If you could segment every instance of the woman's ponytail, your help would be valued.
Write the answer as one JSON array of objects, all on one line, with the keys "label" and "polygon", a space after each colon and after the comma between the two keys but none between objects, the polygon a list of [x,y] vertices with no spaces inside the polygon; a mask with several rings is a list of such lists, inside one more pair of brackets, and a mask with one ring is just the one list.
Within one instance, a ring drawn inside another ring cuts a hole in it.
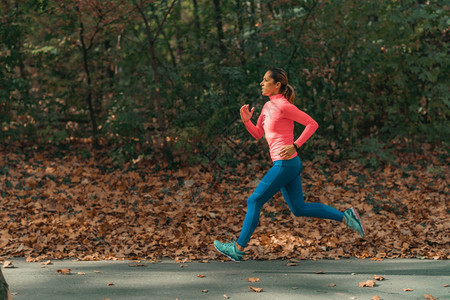
[{"label": "woman's ponytail", "polygon": [[294,104],[295,96],[295,91],[293,87],[289,84],[287,84],[285,89],[283,93],[282,93],[285,98],[292,104]]}]

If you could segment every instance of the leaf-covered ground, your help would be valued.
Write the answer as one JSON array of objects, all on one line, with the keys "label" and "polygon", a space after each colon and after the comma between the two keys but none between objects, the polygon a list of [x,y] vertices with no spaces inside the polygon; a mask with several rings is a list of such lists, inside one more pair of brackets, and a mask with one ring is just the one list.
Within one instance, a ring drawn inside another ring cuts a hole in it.
[{"label": "leaf-covered ground", "polygon": [[[269,167],[257,160],[248,161],[235,168],[202,167],[197,166],[168,170],[144,161],[128,164],[121,169],[112,168],[107,157],[98,155],[87,160],[73,154],[64,156],[49,152],[19,154],[2,151],[0,157],[0,256],[26,256],[30,261],[57,258],[101,259],[136,258],[159,259],[165,257],[181,260],[224,259],[212,247],[213,239],[230,239],[238,236],[246,212],[246,200]],[[403,257],[420,257],[438,259],[449,259],[449,177],[448,156],[424,150],[422,154],[401,154],[396,166],[384,166],[377,170],[367,170],[353,160],[333,162],[326,157],[313,161],[304,161],[303,186],[307,202],[316,201],[331,205],[342,211],[352,206],[360,212],[369,231],[364,240],[342,224],[334,221],[294,217],[279,193],[264,207],[258,227],[249,244],[245,259],[302,259],[337,258],[353,256],[376,259]]]}]

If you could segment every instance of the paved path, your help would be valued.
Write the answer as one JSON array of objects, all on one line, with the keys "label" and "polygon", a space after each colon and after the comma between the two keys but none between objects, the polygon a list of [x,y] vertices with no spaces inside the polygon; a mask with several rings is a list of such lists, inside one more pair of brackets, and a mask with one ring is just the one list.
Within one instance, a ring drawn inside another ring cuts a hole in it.
[{"label": "paved path", "polygon": [[[30,300],[45,300],[85,299],[89,300],[164,299],[230,299],[370,299],[377,294],[383,300],[414,299],[427,299],[423,296],[428,294],[440,299],[450,299],[450,287],[445,287],[450,281],[450,261],[400,259],[379,261],[352,259],[308,261],[297,262],[295,266],[287,266],[287,261],[246,261],[239,263],[212,261],[208,263],[195,262],[182,264],[168,260],[156,263],[146,263],[146,266],[129,266],[137,262],[129,261],[114,261],[80,262],[68,260],[54,261],[52,265],[45,266],[38,263],[27,263],[22,259],[10,259],[16,268],[2,269],[15,300],[25,299]],[[360,282],[372,280],[374,274],[386,277],[384,281],[377,281],[375,287],[359,287]],[[71,268],[71,275],[62,275],[56,270]],[[264,289],[259,293],[253,292],[248,286]],[[260,278],[259,282],[248,282],[249,277]],[[403,291],[408,287],[413,291]],[[79,271],[86,275],[78,275]]]}]

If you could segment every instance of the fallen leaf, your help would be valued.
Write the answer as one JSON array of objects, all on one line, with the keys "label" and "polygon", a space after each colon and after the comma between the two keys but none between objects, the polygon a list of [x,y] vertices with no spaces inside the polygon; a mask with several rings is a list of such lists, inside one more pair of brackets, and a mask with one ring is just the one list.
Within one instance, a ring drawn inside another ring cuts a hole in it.
[{"label": "fallen leaf", "polygon": [[52,264],[51,260],[47,260],[46,262],[42,262],[39,264],[44,265],[52,265]]},{"label": "fallen leaf", "polygon": [[107,286],[113,286],[115,284],[113,282],[109,282],[108,281]]},{"label": "fallen leaf", "polygon": [[86,273],[84,272],[78,272],[77,275],[86,275]]},{"label": "fallen leaf", "polygon": [[337,285],[335,283],[331,283],[327,286],[331,287],[335,287]]},{"label": "fallen leaf", "polygon": [[413,289],[409,288],[404,288],[403,291],[408,292],[413,291]]},{"label": "fallen leaf", "polygon": [[425,299],[430,300],[436,300],[438,299],[429,294],[425,294],[424,297]]},{"label": "fallen leaf", "polygon": [[202,292],[204,293],[208,293],[208,290],[207,289],[203,289]]},{"label": "fallen leaf", "polygon": [[297,264],[295,263],[290,262],[292,263],[287,263],[286,266],[297,266]]},{"label": "fallen leaf", "polygon": [[449,287],[449,284],[444,284],[443,287]]},{"label": "fallen leaf", "polygon": [[206,276],[202,274],[198,274],[200,275],[197,275],[197,277],[202,278],[206,277]]},{"label": "fallen leaf", "polygon": [[140,263],[141,262],[141,258],[138,256],[132,256],[134,257],[129,257],[128,260],[132,260],[137,262],[135,263]]},{"label": "fallen leaf", "polygon": [[92,271],[95,273],[102,273],[100,271],[96,270]]},{"label": "fallen leaf", "polygon": [[373,296],[371,300],[381,300],[380,296],[376,295],[374,296]]},{"label": "fallen leaf", "polygon": [[374,287],[376,284],[374,280],[368,280],[364,282],[360,282],[359,285],[361,287]]},{"label": "fallen leaf", "polygon": [[252,283],[256,282],[259,282],[260,280],[260,278],[256,278],[250,277],[252,278],[248,278],[249,283],[250,282],[254,282]]},{"label": "fallen leaf", "polygon": [[263,289],[262,288],[258,288],[251,286],[249,286],[249,289],[253,291],[258,293],[263,291]]},{"label": "fallen leaf", "polygon": [[37,261],[36,258],[29,256],[28,256],[26,260],[26,262],[36,262]]},{"label": "fallen leaf", "polygon": [[147,267],[147,264],[139,263],[132,263],[134,264],[129,264],[129,267]]},{"label": "fallen leaf", "polygon": [[377,257],[373,257],[369,259],[372,261],[383,261],[383,258]]},{"label": "fallen leaf", "polygon": [[376,275],[373,276],[373,277],[375,280],[382,281],[386,278],[385,277]]},{"label": "fallen leaf", "polygon": [[5,261],[3,264],[3,268],[14,268],[14,267],[13,263],[9,261]]},{"label": "fallen leaf", "polygon": [[316,271],[315,274],[324,274],[326,273],[322,270],[318,270],[320,271]]},{"label": "fallen leaf", "polygon": [[70,275],[71,273],[71,269],[65,268],[67,269],[59,269],[55,272],[62,274],[63,275]]},{"label": "fallen leaf", "polygon": [[223,296],[225,299],[229,299],[230,297],[228,295],[224,294]]}]

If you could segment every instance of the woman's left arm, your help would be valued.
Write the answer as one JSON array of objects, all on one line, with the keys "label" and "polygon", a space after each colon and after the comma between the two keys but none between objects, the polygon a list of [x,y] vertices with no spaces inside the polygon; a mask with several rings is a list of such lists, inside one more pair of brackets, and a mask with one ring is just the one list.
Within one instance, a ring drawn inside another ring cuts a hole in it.
[{"label": "woman's left arm", "polygon": [[286,118],[290,119],[305,126],[305,128],[300,136],[294,143],[299,148],[312,136],[319,126],[317,122],[311,117],[307,114],[299,109],[295,105],[291,105],[285,108],[283,112]]}]

